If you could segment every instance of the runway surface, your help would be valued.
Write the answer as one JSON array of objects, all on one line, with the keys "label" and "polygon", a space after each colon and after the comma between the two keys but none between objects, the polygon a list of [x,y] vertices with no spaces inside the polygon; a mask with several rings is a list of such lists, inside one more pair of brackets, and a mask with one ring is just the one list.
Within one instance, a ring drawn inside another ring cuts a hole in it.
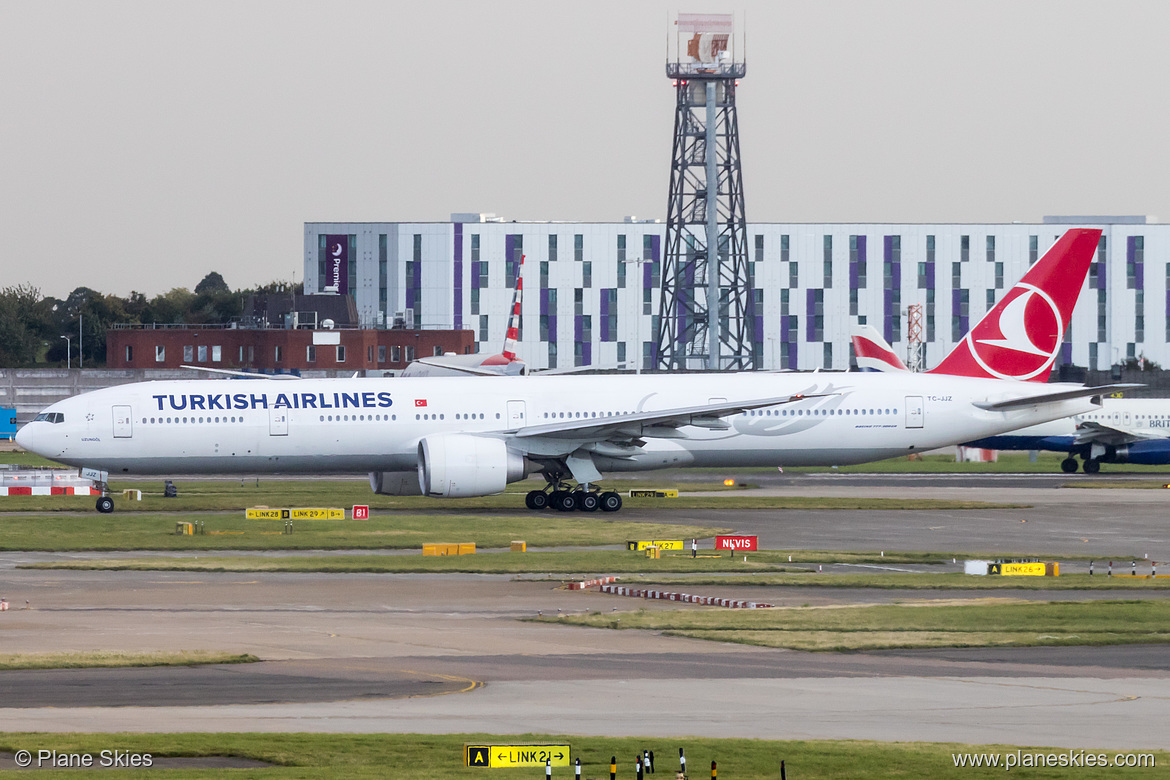
[{"label": "runway surface", "polygon": [[[0,553],[0,592],[15,608],[0,615],[2,651],[209,649],[257,654],[262,664],[163,669],[72,670],[0,673],[0,731],[168,731],[473,732],[917,740],[1125,749],[1170,748],[1170,736],[1162,726],[1170,712],[1170,654],[1165,646],[982,649],[816,654],[700,641],[648,632],[588,629],[519,620],[541,613],[670,608],[680,606],[555,589],[555,582],[474,575],[353,575],[48,571],[15,569],[15,564],[49,554]],[[928,549],[964,551],[1149,551],[1170,559],[1162,492],[1055,488],[1044,482],[1036,486],[922,486],[914,495],[963,491],[966,497],[1033,504],[1033,509],[887,512],[701,511],[644,513],[646,521],[703,522],[761,535],[761,546],[827,549]],[[866,603],[932,597],[926,592],[688,587],[690,591],[790,604]],[[848,485],[848,480],[765,488],[846,496],[908,489],[897,477],[881,485]],[[941,598],[986,597],[986,592],[945,592]],[[1019,592],[1004,595],[1063,598],[1077,595]]]}]

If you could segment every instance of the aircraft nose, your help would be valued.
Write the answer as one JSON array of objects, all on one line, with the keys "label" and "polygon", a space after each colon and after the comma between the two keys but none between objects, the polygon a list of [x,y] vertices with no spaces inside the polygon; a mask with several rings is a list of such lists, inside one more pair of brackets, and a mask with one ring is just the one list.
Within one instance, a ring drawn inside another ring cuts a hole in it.
[{"label": "aircraft nose", "polygon": [[15,439],[16,443],[23,449],[27,451],[34,452],[34,446],[35,434],[31,423],[26,423],[17,433]]}]

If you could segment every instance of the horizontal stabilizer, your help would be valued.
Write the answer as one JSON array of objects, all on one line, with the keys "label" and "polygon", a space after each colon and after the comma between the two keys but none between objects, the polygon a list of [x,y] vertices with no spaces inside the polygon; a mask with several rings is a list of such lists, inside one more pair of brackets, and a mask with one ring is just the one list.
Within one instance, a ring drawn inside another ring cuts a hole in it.
[{"label": "horizontal stabilizer", "polygon": [[1034,406],[1042,404],[1053,403],[1080,398],[1102,395],[1145,386],[1141,384],[1124,383],[1092,387],[1083,387],[1065,391],[1041,394],[994,402],[978,402],[974,404],[976,407],[990,411],[1003,411]]}]

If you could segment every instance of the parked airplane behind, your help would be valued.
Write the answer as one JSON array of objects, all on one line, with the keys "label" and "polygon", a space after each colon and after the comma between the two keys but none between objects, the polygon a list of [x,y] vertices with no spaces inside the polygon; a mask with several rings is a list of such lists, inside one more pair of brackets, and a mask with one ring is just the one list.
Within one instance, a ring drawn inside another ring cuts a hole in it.
[{"label": "parked airplane behind", "polygon": [[410,362],[401,373],[400,377],[427,377],[476,375],[485,376],[522,376],[528,373],[527,364],[516,355],[516,344],[519,338],[519,327],[522,307],[523,269],[524,256],[522,256],[517,271],[513,301],[502,351],[496,354],[486,355],[479,354],[467,355],[446,354],[439,356],[421,358]]},{"label": "parked airplane behind", "polygon": [[1062,472],[1073,473],[1078,469],[1077,457],[1081,457],[1084,473],[1099,473],[1101,463],[1131,463],[1145,465],[1170,465],[1170,399],[1126,399],[1105,397],[1099,409],[1058,420],[968,442],[966,446],[1003,450],[1035,450],[1063,452],[1068,455],[1061,463]]},{"label": "parked airplane behind", "polygon": [[[21,446],[57,461],[110,473],[368,472],[375,493],[457,497],[493,494],[532,472],[540,472],[549,484],[525,497],[528,507],[617,511],[621,496],[596,488],[602,473],[688,466],[826,465],[859,463],[968,441],[1096,409],[1102,394],[1117,388],[1050,385],[988,377],[986,372],[1036,374],[1039,363],[1051,366],[1100,235],[1099,230],[1071,230],[1029,271],[1022,283],[1040,292],[1052,308],[1026,314],[1028,324],[1043,323],[1028,343],[1049,345],[1051,354],[1022,366],[1012,356],[1015,345],[992,344],[978,356],[980,375],[900,374],[769,373],[399,379],[196,380],[136,383],[87,393],[56,403],[17,434]],[[99,511],[113,511],[105,479],[100,480]],[[995,336],[983,323],[1004,316],[1001,303],[976,328]]]},{"label": "parked airplane behind", "polygon": [[[1104,397],[1100,408],[1070,417],[964,443],[965,446],[999,450],[1065,452],[1068,456],[1060,464],[1065,473],[1077,471],[1077,456],[1081,457],[1084,473],[1099,473],[1101,463],[1133,463],[1147,465],[1170,465],[1170,399],[1124,399],[1117,397]],[[850,332],[859,367],[869,371],[908,372],[907,368],[877,330],[867,325],[855,325]],[[942,372],[946,360],[932,372]]]}]

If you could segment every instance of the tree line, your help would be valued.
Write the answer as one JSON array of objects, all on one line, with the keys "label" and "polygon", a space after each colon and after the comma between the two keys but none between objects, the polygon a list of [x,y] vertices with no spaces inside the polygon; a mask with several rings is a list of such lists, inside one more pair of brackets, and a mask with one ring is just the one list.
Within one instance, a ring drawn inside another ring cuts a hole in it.
[{"label": "tree line", "polygon": [[194,291],[180,287],[152,297],[133,291],[126,297],[101,293],[86,287],[78,287],[64,299],[42,296],[37,288],[27,283],[0,289],[0,368],[65,366],[69,351],[76,366],[79,335],[83,343],[85,366],[103,366],[106,361],[106,331],[117,324],[225,324],[241,318],[248,295],[255,293],[302,292],[302,284],[276,281],[248,289],[232,290],[219,273],[212,271],[197,284]]}]

